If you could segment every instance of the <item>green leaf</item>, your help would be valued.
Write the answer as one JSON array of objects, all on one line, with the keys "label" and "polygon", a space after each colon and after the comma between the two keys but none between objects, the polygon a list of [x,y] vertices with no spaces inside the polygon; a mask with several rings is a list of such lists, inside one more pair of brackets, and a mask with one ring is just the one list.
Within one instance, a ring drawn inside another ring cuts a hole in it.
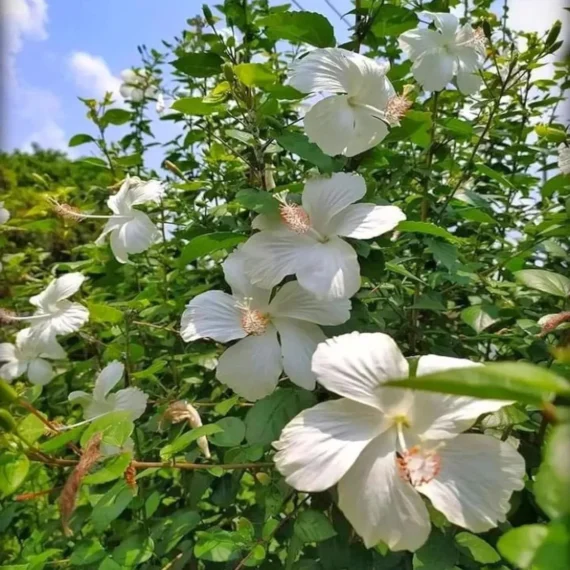
[{"label": "green leaf", "polygon": [[14,493],[25,480],[27,476],[30,467],[30,463],[26,455],[3,451],[0,457],[0,497],[4,498]]},{"label": "green leaf", "polygon": [[321,512],[311,509],[300,512],[294,524],[294,534],[299,538],[302,543],[309,543],[320,542],[329,539],[337,534],[328,518]]},{"label": "green leaf", "polygon": [[143,563],[150,559],[154,551],[154,543],[152,539],[144,534],[139,533],[131,535],[126,538],[114,549],[112,554],[113,560],[124,568],[130,568]]},{"label": "green leaf", "polygon": [[218,432],[213,433],[210,438],[210,442],[215,445],[221,447],[234,447],[240,444],[244,440],[246,428],[244,422],[238,418],[232,417],[225,417],[215,423],[220,429]]},{"label": "green leaf", "polygon": [[88,301],[87,305],[90,315],[90,321],[98,323],[117,323],[122,322],[124,316],[122,311],[108,305],[103,304],[89,303]]},{"label": "green leaf", "polygon": [[485,564],[493,564],[500,561],[501,557],[495,549],[481,538],[468,532],[460,532],[455,537],[456,543],[463,549],[467,550],[471,558],[477,562]]},{"label": "green leaf", "polygon": [[268,65],[259,63],[242,63],[233,67],[233,70],[240,82],[249,87],[270,85],[276,82],[277,78]]},{"label": "green leaf", "polygon": [[480,173],[488,177],[497,182],[501,185],[514,190],[516,188],[511,181],[510,181],[503,175],[490,167],[481,163],[475,164],[475,169]]},{"label": "green leaf", "polygon": [[240,556],[241,551],[240,546],[234,539],[232,533],[219,529],[214,529],[213,531],[200,533],[194,549],[194,553],[197,558],[214,562],[224,562],[233,560]]},{"label": "green leaf", "polygon": [[458,252],[455,245],[436,239],[426,238],[425,242],[428,248],[432,253],[435,259],[445,267],[451,273],[456,273],[456,272],[460,265],[458,258]]},{"label": "green leaf", "polygon": [[184,450],[193,442],[203,436],[209,436],[222,431],[224,429],[216,424],[208,424],[193,429],[183,434],[172,442],[163,447],[160,451],[160,455],[163,460],[167,460]]},{"label": "green leaf", "polygon": [[543,186],[541,192],[542,197],[547,198],[551,198],[553,194],[557,191],[561,190],[570,186],[570,179],[567,175],[563,174],[559,174],[549,179]]},{"label": "green leaf", "polygon": [[562,143],[566,142],[567,135],[565,131],[560,129],[555,128],[547,125],[541,124],[543,125],[537,125],[534,129],[537,135],[542,138],[546,138],[549,142],[558,143]]},{"label": "green leaf", "polygon": [[288,151],[299,156],[302,159],[317,166],[323,173],[331,173],[339,169],[335,160],[331,157],[323,153],[317,145],[309,141],[308,137],[303,134],[295,132],[287,132],[276,136],[275,139],[279,145]]},{"label": "green leaf", "polygon": [[396,228],[396,231],[405,232],[411,232],[431,235],[443,238],[452,243],[461,243],[462,239],[455,236],[446,230],[430,222],[412,221],[401,221]]},{"label": "green leaf", "polygon": [[223,110],[222,106],[215,104],[211,104],[204,101],[199,97],[188,97],[179,99],[173,102],[171,106],[171,109],[175,110],[187,115],[204,116],[212,114]]},{"label": "green leaf", "polygon": [[454,569],[458,559],[458,553],[451,538],[434,529],[431,533],[428,540],[420,549],[416,551],[413,557],[413,570],[450,570]]},{"label": "green leaf", "polygon": [[531,524],[512,529],[502,536],[497,543],[497,547],[502,556],[511,563],[524,570],[531,567],[532,562],[538,550],[545,541],[549,531],[547,525]]},{"label": "green leaf", "polygon": [[32,414],[29,414],[19,422],[17,428],[18,434],[28,442],[33,444],[44,434],[46,426],[38,417]]},{"label": "green leaf", "polygon": [[553,394],[570,395],[570,383],[548,369],[523,362],[497,362],[480,366],[444,371],[424,376],[387,382],[388,385],[411,388],[419,390],[469,396],[485,399],[516,400],[525,403],[537,405],[552,399]]},{"label": "green leaf", "polygon": [[570,279],[560,274],[550,271],[534,269],[515,271],[515,279],[526,286],[537,290],[564,298],[570,296]]},{"label": "green leaf", "polygon": [[203,53],[189,53],[169,63],[179,71],[191,77],[203,78],[212,76],[221,72],[223,63],[223,59],[217,54],[209,52]]},{"label": "green leaf", "polygon": [[201,257],[205,256],[223,249],[229,249],[247,240],[247,236],[245,235],[232,232],[215,232],[217,233],[204,234],[193,238],[182,250],[180,258],[180,265],[184,266],[192,262]]},{"label": "green leaf", "polygon": [[372,26],[372,31],[376,37],[381,38],[388,36],[398,36],[406,31],[416,27],[418,23],[418,19],[414,11],[402,7],[389,4],[384,4],[380,9],[375,12],[374,22]]},{"label": "green leaf", "polygon": [[273,215],[277,216],[279,213],[279,203],[269,192],[250,189],[239,190],[236,196],[236,201],[245,208],[259,213],[263,213],[267,215]]},{"label": "green leaf", "polygon": [[289,388],[279,388],[270,395],[256,402],[248,412],[245,419],[246,431],[246,438],[249,444],[268,445],[279,438],[282,428],[296,415],[301,411],[315,404],[316,400],[314,394],[303,389]]},{"label": "green leaf", "polygon": [[91,142],[95,142],[95,140],[91,135],[85,134],[75,134],[69,141],[68,146],[70,147],[74,147],[79,146],[83,144]]},{"label": "green leaf", "polygon": [[122,125],[130,121],[132,117],[132,113],[124,109],[108,109],[100,119],[101,124],[105,126],[110,124],[118,126]]},{"label": "green leaf", "polygon": [[[169,552],[189,533],[200,523],[202,517],[197,511],[188,509],[183,509],[178,511],[171,516],[161,519],[160,524],[157,530],[157,536],[152,535],[156,543],[155,551],[157,555],[163,556]],[[160,541],[156,540],[160,535]]]},{"label": "green leaf", "polygon": [[85,447],[91,438],[97,433],[102,433],[102,443],[115,446],[122,447],[133,432],[134,426],[131,412],[127,410],[125,411],[117,411],[109,413],[93,421],[82,434],[80,441],[81,446]]},{"label": "green leaf", "polygon": [[453,117],[443,121],[442,124],[443,128],[448,131],[460,135],[467,136],[471,136],[475,134],[474,129],[472,123],[458,118]]},{"label": "green leaf", "polygon": [[85,484],[100,484],[109,482],[121,477],[124,473],[132,458],[132,453],[123,453],[119,455],[109,458],[101,468],[94,472],[84,477],[83,482]]},{"label": "green leaf", "polygon": [[266,28],[265,33],[269,39],[276,40],[282,39],[287,40],[293,43],[306,43],[320,48],[333,47],[337,44],[334,34],[334,28],[326,18],[320,14],[306,11],[295,11],[293,12],[285,11],[283,12],[278,12],[257,20],[258,25]]},{"label": "green leaf", "polygon": [[478,334],[499,320],[492,315],[497,315],[498,310],[493,306],[474,305],[461,311],[461,319],[472,328]]},{"label": "green leaf", "polygon": [[60,449],[71,442],[78,442],[81,434],[85,428],[85,426],[80,426],[63,432],[41,444],[39,448],[45,452],[51,453]]},{"label": "green leaf", "polygon": [[114,520],[119,517],[133,499],[135,495],[131,489],[127,486],[125,482],[121,480],[115,484],[112,488],[99,499],[92,511],[91,518],[95,531],[98,533],[105,531]]},{"label": "green leaf", "polygon": [[95,539],[86,540],[79,542],[74,548],[69,561],[72,566],[86,566],[94,564],[103,559],[107,554],[98,539],[94,538]]}]

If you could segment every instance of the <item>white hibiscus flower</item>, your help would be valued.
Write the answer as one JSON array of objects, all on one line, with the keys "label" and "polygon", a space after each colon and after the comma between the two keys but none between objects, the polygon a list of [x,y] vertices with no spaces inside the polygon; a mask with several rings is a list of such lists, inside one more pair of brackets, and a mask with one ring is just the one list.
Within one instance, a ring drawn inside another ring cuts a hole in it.
[{"label": "white hibiscus flower", "polygon": [[4,206],[4,202],[0,202],[0,224],[4,224],[8,222],[11,216],[10,217],[10,213]]},{"label": "white hibiscus flower", "polygon": [[39,294],[30,298],[30,303],[37,308],[32,316],[15,316],[4,311],[2,313],[2,319],[6,322],[27,321],[30,325],[30,337],[37,343],[48,345],[56,335],[67,334],[78,331],[89,318],[89,310],[81,304],[67,300],[79,290],[85,278],[81,273],[68,273],[54,280]]},{"label": "white hibiscus flower", "polygon": [[558,148],[558,163],[560,171],[564,174],[570,174],[570,147],[563,143],[561,143]]},{"label": "white hibiscus flower", "polygon": [[210,338],[222,343],[242,339],[225,351],[219,360],[216,375],[217,379],[248,400],[257,400],[271,393],[275,388],[283,370],[295,384],[310,390],[315,387],[315,378],[310,369],[312,355],[318,343],[326,339],[318,325],[338,325],[349,319],[350,304],[349,300],[327,301],[318,301],[295,282],[285,283],[270,302],[271,292],[251,285],[244,272],[244,254],[239,250],[229,255],[223,265],[225,278],[232,290],[232,295],[219,291],[209,291],[197,296],[188,305],[181,320],[181,336],[186,342],[202,338]]},{"label": "white hibiscus flower", "polygon": [[276,285],[287,275],[295,274],[301,287],[324,299],[348,298],[357,292],[360,286],[360,271],[356,252],[342,237],[361,239],[373,238],[394,229],[399,222],[405,219],[405,214],[396,206],[380,206],[365,203],[353,204],[365,196],[366,190],[364,178],[355,174],[337,173],[328,178],[317,178],[307,181],[302,196],[302,206],[284,203],[281,208],[281,221],[276,223],[263,216],[256,218],[254,226],[263,230],[250,238],[243,248],[248,260],[246,270],[253,284],[268,289]]},{"label": "white hibiscus flower", "polygon": [[140,102],[145,98],[151,98],[156,97],[158,90],[156,86],[152,82],[152,78],[146,69],[137,70],[131,69],[126,69],[121,72],[121,77],[123,81],[120,87],[120,92],[123,98],[136,102]]},{"label": "white hibiscus flower", "polygon": [[315,103],[304,116],[304,128],[309,139],[320,147],[322,151],[331,156],[342,154],[350,157],[363,152],[375,146],[385,138],[388,133],[388,126],[399,125],[399,119],[407,111],[409,104],[404,97],[397,97],[392,85],[386,76],[389,69],[389,64],[379,64],[370,58],[339,48],[326,48],[315,50],[293,63],[289,83],[298,90],[304,93],[330,93],[331,95]]},{"label": "white hibiscus flower", "polygon": [[7,343],[0,344],[0,362],[6,363],[0,367],[0,377],[9,382],[25,374],[32,384],[45,385],[49,383],[54,375],[52,364],[45,359],[57,360],[66,358],[66,353],[54,337],[48,338],[46,343],[38,342],[31,333],[31,329],[27,328],[18,332],[15,344]]},{"label": "white hibiscus flower", "polygon": [[[430,532],[430,518],[420,493],[452,523],[475,532],[484,532],[505,520],[512,491],[522,489],[525,470],[524,460],[511,445],[489,436],[463,433],[483,414],[496,411],[509,403],[504,401],[485,400],[383,387],[384,381],[409,377],[409,364],[388,335],[352,333],[331,339],[319,345],[313,357],[312,368],[319,383],[342,397],[318,405],[299,414],[284,429],[278,442],[274,443],[276,465],[291,486],[304,492],[319,492],[338,484],[338,505],[368,548],[382,541],[393,550],[417,550],[427,539]],[[416,375],[420,376],[439,371],[478,365],[467,360],[430,355],[419,357]]]},{"label": "white hibiscus flower", "polygon": [[418,28],[403,33],[399,38],[400,47],[414,63],[412,71],[415,78],[426,91],[441,91],[451,82],[453,77],[457,76],[457,86],[463,94],[473,94],[481,88],[482,79],[478,72],[482,67],[485,56],[485,38],[482,29],[473,29],[468,23],[460,27],[458,17],[448,13],[438,13],[422,12],[418,15],[434,22],[436,29]]}]

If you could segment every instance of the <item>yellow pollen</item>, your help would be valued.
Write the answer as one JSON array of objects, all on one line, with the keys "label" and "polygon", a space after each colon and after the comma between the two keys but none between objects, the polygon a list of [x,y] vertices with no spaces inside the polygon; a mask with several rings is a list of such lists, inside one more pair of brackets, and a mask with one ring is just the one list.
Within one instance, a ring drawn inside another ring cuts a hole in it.
[{"label": "yellow pollen", "polygon": [[68,204],[62,204],[52,199],[50,199],[54,211],[57,215],[63,218],[68,219],[75,221],[80,221],[85,218],[79,209]]},{"label": "yellow pollen", "polygon": [[403,480],[408,482],[415,487],[430,482],[439,474],[441,467],[441,457],[437,454],[435,450],[422,450],[420,446],[414,446],[402,452],[398,452],[396,456],[396,464],[399,475]]},{"label": "yellow pollen", "polygon": [[2,308],[1,310],[0,308],[0,324],[8,324],[14,322],[16,314],[12,311],[11,310]]},{"label": "yellow pollen", "polygon": [[310,219],[308,213],[300,206],[296,204],[291,204],[284,202],[280,206],[280,216],[282,220],[290,229],[296,233],[301,234],[308,232],[311,228]]},{"label": "yellow pollen", "polygon": [[395,96],[389,99],[387,103],[385,112],[386,118],[390,124],[398,123],[401,118],[405,116],[405,115],[412,105],[412,102],[407,98],[405,92],[404,94]]},{"label": "yellow pollen", "polygon": [[269,323],[269,316],[258,310],[247,308],[242,308],[241,326],[248,335],[260,335],[264,333]]}]

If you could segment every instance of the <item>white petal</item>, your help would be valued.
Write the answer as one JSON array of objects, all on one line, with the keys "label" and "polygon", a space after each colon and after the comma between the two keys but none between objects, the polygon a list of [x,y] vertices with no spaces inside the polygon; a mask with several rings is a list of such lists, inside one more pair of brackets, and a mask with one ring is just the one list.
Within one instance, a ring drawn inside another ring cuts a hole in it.
[{"label": "white petal", "polygon": [[457,55],[458,68],[457,71],[457,86],[462,93],[467,95],[475,93],[481,88],[483,81],[479,71],[482,66],[476,51],[472,48],[463,47],[458,50]]},{"label": "white petal", "polygon": [[[511,403],[503,400],[478,399],[474,398],[417,391],[415,395],[415,399],[413,411],[412,430],[422,439],[426,440],[451,438],[470,428],[480,415],[494,412]],[[416,374],[419,377],[441,371],[477,366],[482,366],[469,360],[433,355],[426,355],[419,358]]]},{"label": "white petal", "polygon": [[383,431],[382,416],[371,408],[346,399],[340,399],[319,404],[300,413],[285,426],[278,441],[273,444],[278,451],[274,457],[276,467],[285,477],[287,483],[297,490],[308,492],[318,492],[323,491],[335,485],[353,464],[369,442]]},{"label": "white petal", "polygon": [[317,177],[307,180],[302,196],[302,203],[303,207],[309,215],[311,220],[311,225],[324,234],[328,234],[328,223],[333,217],[364,196],[366,192],[366,185],[363,177],[357,174],[341,173],[336,173],[329,177]]},{"label": "white petal", "polygon": [[143,391],[135,387],[131,387],[120,390],[115,394],[111,395],[109,399],[113,407],[114,411],[127,411],[131,412],[133,421],[140,418],[143,414],[146,408],[148,397]]},{"label": "white petal", "polygon": [[454,50],[459,53],[467,51],[475,52],[474,54],[479,63],[482,64],[486,54],[485,42],[477,39],[475,31],[470,24],[466,23],[457,31]]},{"label": "white petal", "polygon": [[322,325],[338,325],[347,321],[350,317],[351,302],[347,299],[332,300],[319,300],[312,294],[300,286],[298,282],[293,281],[285,284],[281,287],[271,302],[269,309],[272,316],[303,320]]},{"label": "white petal", "polygon": [[270,216],[263,214],[258,214],[252,221],[251,225],[252,229],[263,230],[268,231],[284,229],[284,225],[280,217],[276,216]]},{"label": "white petal", "polygon": [[249,298],[255,299],[255,305],[263,306],[268,304],[271,292],[271,289],[263,289],[252,284],[245,271],[247,259],[247,255],[242,248],[238,248],[231,253],[226,259],[222,265],[226,282],[229,284],[232,290],[234,297]]},{"label": "white petal", "polygon": [[241,325],[241,311],[236,307],[237,299],[221,291],[207,291],[192,299],[185,309],[181,321],[181,337],[188,342],[203,338],[210,338],[219,342],[226,342],[245,337],[246,333]]},{"label": "white petal", "polygon": [[124,99],[130,99],[134,88],[129,85],[125,83],[124,83],[120,85],[119,91],[121,95]]},{"label": "white petal", "polygon": [[148,249],[154,242],[157,236],[158,232],[157,228],[146,214],[137,210],[133,210],[132,214],[135,218],[122,225],[119,231],[119,238],[124,245],[124,250],[129,254],[133,254],[140,253]]},{"label": "white petal", "polygon": [[418,13],[418,16],[433,21],[436,27],[441,33],[444,38],[448,40],[454,39],[459,24],[459,20],[455,15],[448,13],[436,13],[425,11]]},{"label": "white petal", "polygon": [[0,378],[1,378],[9,382],[19,377],[25,373],[27,368],[27,362],[17,361],[9,361],[0,367]]},{"label": "white petal", "polygon": [[97,400],[102,400],[120,381],[123,377],[124,371],[124,365],[118,361],[114,361],[109,364],[100,372],[95,381],[95,386],[93,392],[93,397]]},{"label": "white petal", "polygon": [[445,446],[438,451],[441,458],[441,469],[437,477],[430,482],[417,487],[418,491],[427,496],[435,508],[443,513],[452,523],[475,532],[484,532],[505,520],[510,507],[509,501],[513,491],[522,489],[524,485],[525,463],[522,457],[510,444],[488,436],[473,434],[465,434],[445,442]]},{"label": "white petal", "polygon": [[386,74],[389,70],[389,64],[379,64],[371,58],[364,56],[357,56],[360,58],[355,62],[359,69],[359,75],[351,89],[349,94],[356,103],[370,105],[377,108],[384,109],[389,99],[395,95],[395,91]]},{"label": "white petal", "polygon": [[68,401],[72,403],[76,403],[80,405],[85,408],[89,405],[93,398],[92,395],[84,391],[72,391],[68,396]]},{"label": "white petal", "polygon": [[41,358],[37,358],[30,361],[27,372],[28,374],[28,378],[31,383],[42,386],[48,384],[52,379],[54,375],[52,365],[47,361]]},{"label": "white petal", "polygon": [[118,231],[125,221],[118,219],[114,218],[110,218],[106,223],[101,233],[95,241],[95,245],[102,245],[104,242],[106,236],[110,233],[116,230]]},{"label": "white petal", "polygon": [[570,148],[563,143],[558,146],[558,164],[560,171],[564,174],[570,174]]},{"label": "white petal", "polygon": [[428,512],[420,496],[409,483],[405,482],[399,475],[397,470],[395,448],[395,433],[391,430],[379,436],[367,446],[351,468],[338,483],[339,507],[357,532],[363,539],[366,546],[370,548],[382,541],[392,550],[417,550],[428,538],[431,528]]},{"label": "white petal", "polygon": [[55,337],[45,339],[45,341],[39,348],[41,357],[48,358],[55,360],[65,359],[67,355],[64,349],[58,342]]},{"label": "white petal", "polygon": [[71,296],[79,290],[86,277],[81,274],[82,273],[69,273],[54,280],[50,283],[44,291],[30,299],[30,303],[38,307],[47,307],[67,298]]},{"label": "white petal", "polygon": [[450,83],[453,77],[455,61],[453,56],[441,48],[434,51],[425,53],[418,58],[412,67],[412,71],[415,78],[426,91],[441,91]]},{"label": "white petal", "polygon": [[303,93],[320,92],[347,92],[351,84],[350,76],[352,72],[352,63],[348,51],[336,48],[315,49],[302,59],[297,59],[292,65],[289,80],[290,85]]},{"label": "white petal", "polygon": [[315,376],[311,370],[311,360],[318,344],[326,339],[324,334],[316,324],[285,318],[276,318],[273,322],[278,331],[281,344],[284,371],[291,381],[301,387],[312,391],[315,387]]},{"label": "white petal", "polygon": [[373,204],[362,203],[360,204],[354,204],[349,206],[334,217],[329,224],[329,228],[337,235],[359,239],[369,239],[380,235],[390,231],[396,227],[399,222],[407,218],[400,208],[393,206],[377,206]]},{"label": "white petal", "polygon": [[[113,404],[112,395],[107,399],[99,400],[92,398],[85,405],[83,414],[85,419],[93,419],[98,417],[115,411]],[[82,403],[81,401],[78,403]]]},{"label": "white petal", "polygon": [[307,250],[298,263],[296,274],[300,285],[321,299],[336,300],[349,298],[357,292],[360,287],[360,269],[355,251],[350,245],[340,238],[334,237],[325,243],[316,243],[312,248]]},{"label": "white petal", "polygon": [[409,408],[409,400],[410,391],[391,388],[379,389],[386,380],[408,377],[408,363],[391,337],[381,333],[353,333],[334,337],[319,345],[313,357],[312,368],[319,383],[329,390],[350,399],[376,408],[386,413],[406,413]]},{"label": "white petal", "polygon": [[16,359],[16,354],[15,352],[16,348],[14,344],[8,343],[0,343],[0,362],[12,361]]},{"label": "white petal", "polygon": [[306,254],[317,243],[315,239],[306,235],[302,235],[286,230],[281,231],[263,231],[252,236],[243,246],[243,250],[247,257],[246,271],[251,279],[252,283],[262,288],[269,289],[281,282],[283,278],[296,272],[299,262]]},{"label": "white petal", "polygon": [[1,204],[0,205],[0,224],[4,224],[8,222],[11,216],[9,211],[3,207],[3,203]]},{"label": "white petal", "polygon": [[403,33],[399,37],[399,43],[400,47],[407,55],[409,59],[413,62],[421,55],[426,52],[442,47],[444,41],[441,35],[435,31],[428,29],[418,28]]},{"label": "white petal", "polygon": [[144,182],[129,187],[130,195],[130,202],[131,206],[143,204],[149,202],[159,203],[166,191],[165,187],[159,180],[151,180]]},{"label": "white petal", "polygon": [[120,75],[123,82],[131,84],[136,84],[137,81],[141,81],[139,76],[134,70],[129,68],[121,71]]},{"label": "white petal", "polygon": [[27,328],[19,331],[16,337],[16,345],[21,352],[34,357],[38,357],[54,359],[65,359],[67,355],[64,350],[58,342],[55,336],[42,338],[35,335],[31,328]]},{"label": "white petal", "polygon": [[124,240],[121,236],[120,229],[111,231],[110,236],[110,244],[113,254],[118,262],[123,264],[128,263],[128,254]]},{"label": "white petal", "polygon": [[112,210],[114,214],[121,215],[130,215],[132,211],[130,200],[131,198],[130,189],[133,184],[139,182],[133,182],[133,178],[127,175],[118,192],[110,196],[107,201],[108,207]]},{"label": "white petal", "polygon": [[54,336],[68,334],[79,330],[84,323],[88,321],[89,317],[89,312],[87,308],[78,303],[73,303],[65,300],[58,303],[58,311],[51,317],[32,325],[30,328],[35,341],[44,344],[49,342]]},{"label": "white petal", "polygon": [[249,336],[239,341],[225,351],[219,359],[216,376],[219,381],[229,386],[234,392],[248,400],[255,401],[272,393],[276,386],[282,370],[281,357],[281,349],[278,343],[276,329],[270,325],[264,334],[257,336]]}]

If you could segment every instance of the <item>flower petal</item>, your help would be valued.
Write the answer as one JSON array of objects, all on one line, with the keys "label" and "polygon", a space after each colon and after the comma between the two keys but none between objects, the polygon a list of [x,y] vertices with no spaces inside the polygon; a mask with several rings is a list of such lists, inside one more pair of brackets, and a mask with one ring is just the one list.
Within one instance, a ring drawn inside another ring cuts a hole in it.
[{"label": "flower petal", "polygon": [[230,286],[232,290],[234,297],[249,298],[254,299],[253,303],[257,309],[262,310],[269,302],[271,291],[270,289],[263,289],[252,284],[245,271],[247,255],[242,248],[238,248],[228,256],[222,265],[225,279]]},{"label": "flower petal", "polygon": [[148,249],[154,242],[158,234],[157,228],[146,214],[137,210],[132,210],[133,219],[123,224],[119,231],[119,239],[122,241],[124,249],[128,254],[133,254],[140,253]]},{"label": "flower petal", "polygon": [[278,441],[272,445],[278,450],[274,457],[277,469],[285,476],[287,483],[297,490],[308,492],[320,492],[332,487],[344,476],[370,441],[383,431],[382,416],[371,408],[344,398],[319,404],[300,413],[285,426]]},{"label": "flower petal", "polygon": [[68,401],[71,403],[76,403],[80,405],[85,408],[93,399],[92,395],[84,391],[72,391],[68,396]]},{"label": "flower petal", "polygon": [[334,337],[319,345],[313,357],[312,368],[318,382],[330,391],[350,399],[373,407],[387,413],[397,406],[402,406],[400,413],[406,412],[409,406],[408,401],[411,391],[392,388],[379,390],[383,382],[391,379],[406,378],[408,374],[408,363],[391,337],[381,333],[353,333]]},{"label": "flower petal", "polygon": [[79,290],[86,277],[80,273],[76,272],[66,274],[54,280],[39,294],[30,298],[30,303],[37,307],[48,308],[49,305],[53,305],[71,296]]},{"label": "flower petal", "polygon": [[281,349],[277,339],[276,329],[270,325],[264,334],[257,336],[249,336],[239,341],[225,351],[219,359],[216,376],[219,381],[229,386],[234,392],[250,401],[254,401],[269,395],[276,387],[282,370],[281,355]]},{"label": "flower petal", "polygon": [[285,317],[293,319],[298,319],[321,325],[338,325],[347,321],[350,317],[351,302],[347,299],[329,300],[319,300],[312,294],[300,286],[298,282],[293,281],[284,284],[272,299],[269,309],[271,315],[277,317]]},{"label": "flower petal", "polygon": [[36,358],[31,360],[28,366],[28,378],[32,384],[44,386],[49,383],[52,379],[54,375],[52,365],[47,361],[41,358]]},{"label": "flower petal", "polygon": [[119,229],[111,231],[110,236],[110,244],[113,254],[118,262],[124,264],[129,262],[128,258],[128,254],[125,243],[121,236],[119,227]]},{"label": "flower petal", "polygon": [[141,417],[143,414],[146,408],[148,397],[143,391],[135,387],[130,387],[118,391],[117,393],[112,395],[109,399],[113,407],[113,411],[127,411],[131,412],[133,421]]},{"label": "flower petal", "polygon": [[282,353],[284,371],[291,381],[299,386],[308,390],[314,390],[316,381],[311,369],[311,360],[318,344],[326,339],[321,329],[315,324],[287,318],[276,318],[273,322],[279,333]]},{"label": "flower petal", "polygon": [[351,468],[338,483],[339,507],[369,549],[382,541],[392,550],[417,550],[428,538],[431,528],[428,512],[420,496],[409,483],[405,482],[399,475],[397,469],[395,447],[395,433],[391,430],[377,437],[367,446]]},{"label": "flower petal", "polygon": [[358,239],[369,239],[380,235],[390,231],[396,227],[400,221],[406,220],[406,216],[401,209],[395,206],[377,206],[373,204],[361,203],[351,205],[336,215],[329,223],[329,229],[337,235]]},{"label": "flower petal", "polygon": [[8,382],[10,382],[15,379],[19,377],[25,373],[27,369],[27,362],[17,361],[13,360],[6,363],[0,367],[0,377]]},{"label": "flower petal", "polygon": [[360,269],[357,258],[357,254],[351,246],[339,237],[334,237],[325,243],[316,243],[312,248],[308,249],[298,263],[296,274],[300,285],[321,299],[336,300],[349,298],[357,292],[360,287]]},{"label": "flower petal", "polygon": [[158,180],[150,180],[142,183],[142,181],[135,185],[131,185],[129,188],[130,194],[130,202],[131,206],[143,204],[148,202],[159,203],[166,191],[166,189],[162,182]]},{"label": "flower petal", "polygon": [[[503,400],[480,399],[458,396],[424,392],[416,392],[413,412],[412,427],[415,433],[423,440],[444,439],[453,437],[470,428],[481,414],[494,412],[511,403]],[[419,358],[416,374],[419,377],[440,371],[477,366],[482,365],[466,359],[453,358],[435,355],[427,355]]]},{"label": "flower petal", "polygon": [[414,77],[426,91],[442,91],[451,81],[454,74],[455,58],[446,51],[442,49],[432,51],[422,54],[414,63],[412,70]]},{"label": "flower petal", "polygon": [[320,92],[347,92],[351,84],[351,75],[354,71],[348,51],[336,48],[324,48],[314,50],[304,57],[293,62],[289,78],[289,84],[303,93]]},{"label": "flower petal", "polygon": [[463,94],[468,95],[478,92],[483,84],[483,79],[479,73],[480,65],[475,52],[473,49],[466,48],[462,48],[459,52],[458,56],[457,83],[458,88]]},{"label": "flower petal", "polygon": [[246,242],[242,248],[247,257],[246,271],[250,278],[252,283],[262,288],[269,289],[281,282],[283,278],[296,272],[300,261],[317,243],[315,239],[306,235],[301,235],[288,230],[279,231],[263,231],[254,235]]},{"label": "flower petal", "polygon": [[421,28],[418,28],[405,32],[399,36],[399,44],[401,48],[412,62],[426,52],[437,49],[442,46],[444,42],[443,38],[440,34],[433,30]]},{"label": "flower petal", "polygon": [[102,245],[104,242],[106,236],[110,233],[116,230],[118,231],[121,227],[124,222],[123,220],[114,218],[110,218],[106,223],[101,233],[95,241],[95,245]]},{"label": "flower petal", "polygon": [[427,11],[424,11],[417,14],[420,18],[424,18],[433,21],[436,27],[441,33],[444,38],[448,40],[454,39],[456,33],[458,28],[459,22],[458,18],[454,15],[449,13],[435,13]]},{"label": "flower petal", "polygon": [[58,311],[44,320],[40,321],[36,324],[32,324],[30,328],[34,341],[43,344],[49,343],[54,336],[68,334],[75,332],[80,329],[89,318],[89,312],[87,308],[80,304],[64,300],[58,303]]},{"label": "flower petal", "polygon": [[513,491],[524,488],[525,463],[523,458],[510,444],[491,437],[477,434],[465,434],[445,442],[445,446],[437,452],[441,458],[441,469],[437,477],[428,483],[418,486],[417,490],[428,497],[435,508],[444,514],[452,523],[475,532],[484,532],[504,521],[510,506],[509,502]]},{"label": "flower petal", "polygon": [[107,395],[120,381],[123,377],[124,371],[124,365],[118,361],[114,361],[109,364],[100,372],[95,381],[95,386],[93,392],[94,399],[99,400],[104,399]]},{"label": "flower petal", "polygon": [[340,173],[335,173],[329,177],[316,177],[306,181],[302,197],[302,204],[305,211],[309,214],[312,226],[322,233],[328,234],[328,224],[333,217],[364,196],[366,192],[366,186],[364,178],[358,174]]},{"label": "flower petal", "polygon": [[202,338],[210,338],[219,342],[226,342],[245,337],[246,333],[241,325],[241,311],[236,307],[237,299],[221,291],[208,291],[195,297],[187,306],[182,316],[181,323],[181,336],[185,341],[189,342]]},{"label": "flower petal", "polygon": [[0,362],[11,361],[16,359],[16,348],[14,344],[8,343],[0,343]]}]

